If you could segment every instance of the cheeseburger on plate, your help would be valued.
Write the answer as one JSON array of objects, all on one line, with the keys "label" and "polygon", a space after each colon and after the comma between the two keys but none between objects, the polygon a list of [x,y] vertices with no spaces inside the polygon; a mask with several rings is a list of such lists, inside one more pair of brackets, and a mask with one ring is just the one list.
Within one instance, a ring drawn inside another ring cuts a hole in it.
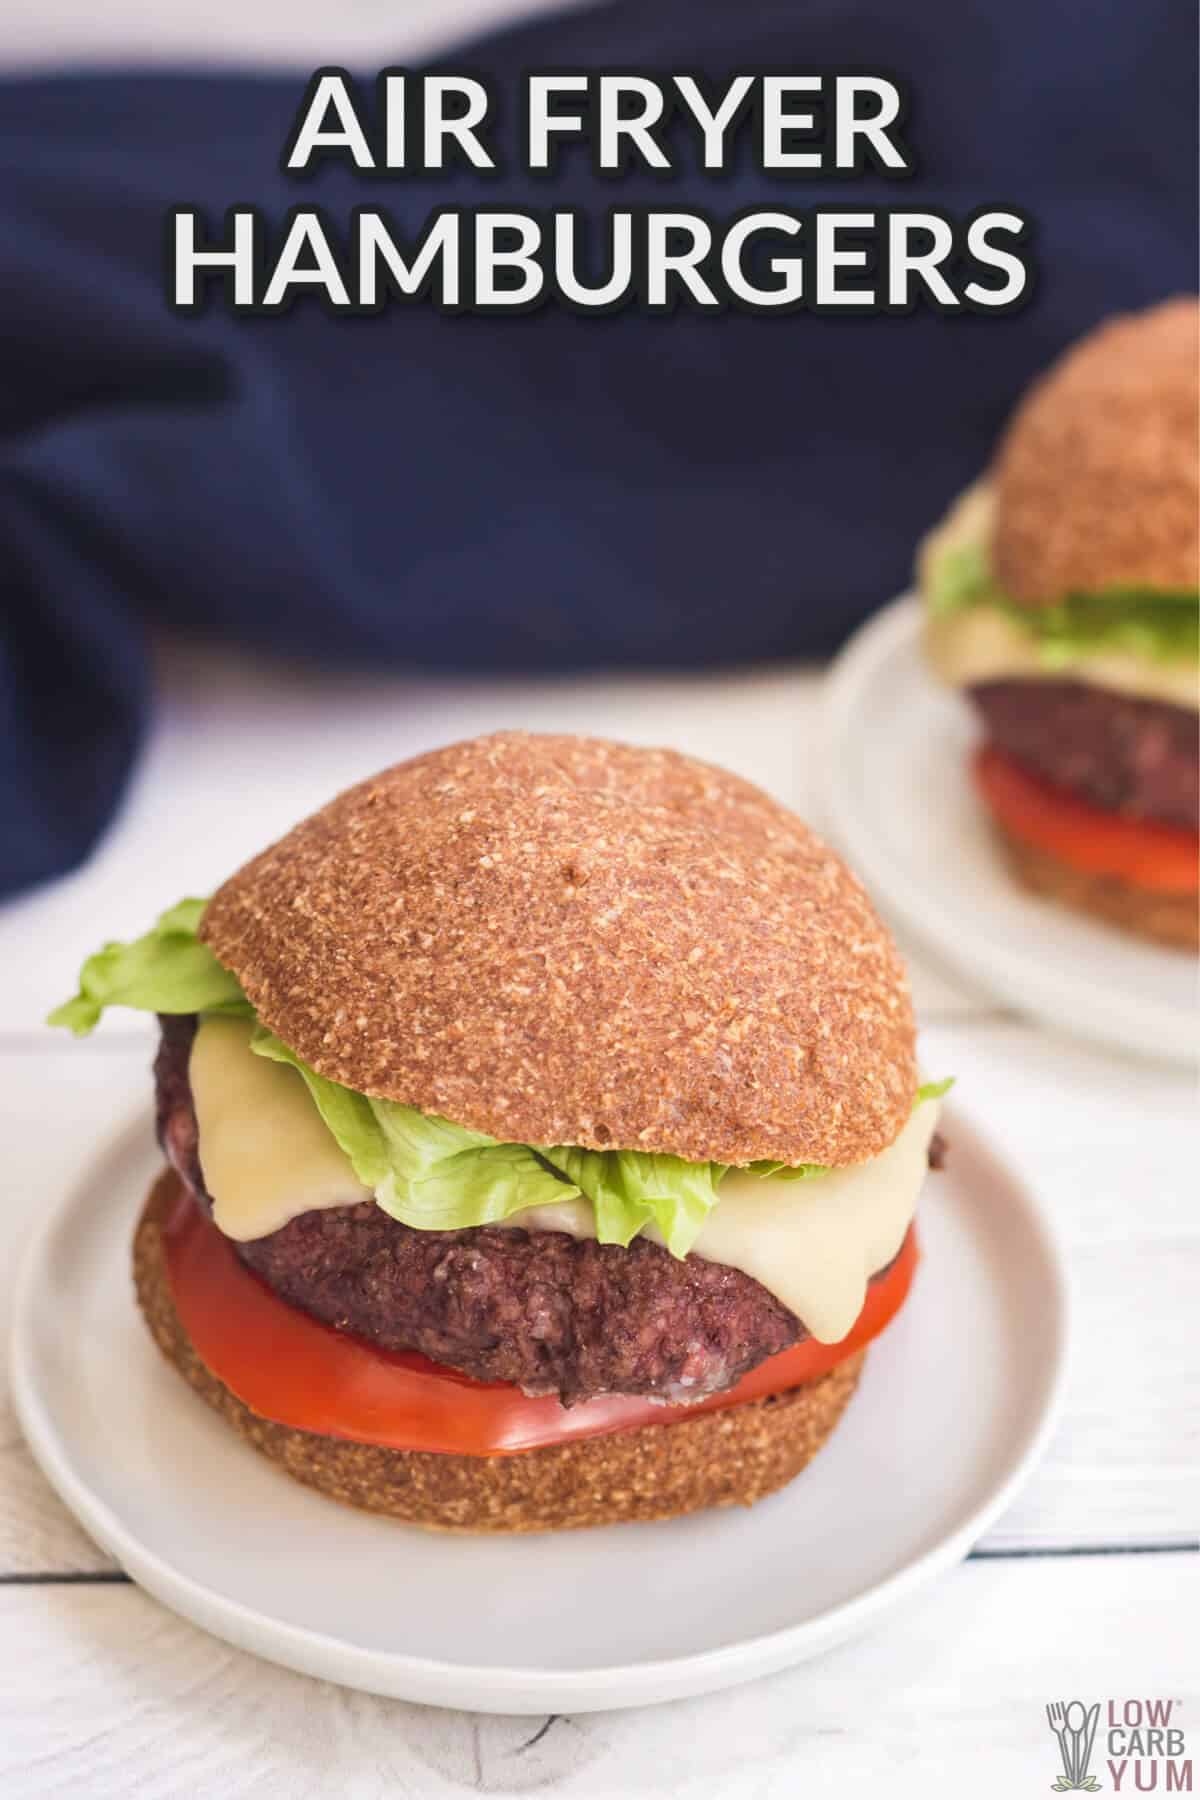
[{"label": "cheeseburger on plate", "polygon": [[757,1499],[796,1476],[834,1429],[858,1381],[866,1347],[904,1303],[916,1263],[912,1217],[928,1163],[938,1161],[938,1089],[918,1085],[910,996],[896,951],[853,876],[793,814],[744,781],[681,755],[580,738],[509,733],[449,746],[388,769],[337,798],[237,872],[208,902],[185,900],[136,943],[109,945],[85,964],[78,993],[51,1020],[86,1033],[110,1004],[158,1013],[157,1128],[167,1162],[137,1225],[132,1255],[138,1301],[160,1350],[234,1430],[300,1480],[344,1501],[432,1528],[517,1531],[652,1519]]},{"label": "cheeseburger on plate", "polygon": [[926,646],[935,671],[968,694],[985,733],[974,763],[975,781],[1019,880],[1035,891],[1166,945],[1195,948],[1198,940],[1198,573],[1200,525],[1200,383],[1197,370],[1200,312],[1194,299],[1180,298],[1100,326],[1052,366],[1017,407],[987,477],[961,497],[923,546],[918,571],[926,606]]}]

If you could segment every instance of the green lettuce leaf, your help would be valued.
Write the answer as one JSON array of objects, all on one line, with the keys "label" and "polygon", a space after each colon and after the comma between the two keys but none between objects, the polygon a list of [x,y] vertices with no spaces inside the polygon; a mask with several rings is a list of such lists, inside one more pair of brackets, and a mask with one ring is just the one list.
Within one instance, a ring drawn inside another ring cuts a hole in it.
[{"label": "green lettuce leaf", "polygon": [[812,1163],[792,1165],[777,1161],[761,1160],[748,1165],[749,1171],[762,1178],[776,1178],[787,1181],[805,1180],[827,1174],[830,1166]]},{"label": "green lettuce leaf", "polygon": [[1030,609],[1016,605],[995,581],[986,544],[977,542],[949,546],[935,559],[928,602],[934,614],[943,615],[976,606],[987,606],[1001,612],[1037,639],[1040,657],[1049,668],[1063,667],[1102,650],[1121,650],[1156,661],[1196,660],[1200,655],[1200,597],[1194,592],[1115,586],[1096,593],[1072,593],[1049,607]]},{"label": "green lettuce leaf", "polygon": [[68,1028],[78,1037],[92,1032],[107,1006],[122,1006],[166,1014],[215,1013],[254,1016],[238,981],[195,936],[206,901],[191,898],[164,912],[151,930],[132,943],[110,942],[86,961],[80,973],[78,993],[49,1014],[47,1024]]},{"label": "green lettuce leaf", "polygon": [[933,566],[928,600],[931,610],[938,615],[946,614],[977,604],[998,603],[1001,597],[992,580],[987,547],[981,541],[957,543],[940,551]]},{"label": "green lettuce leaf", "polygon": [[595,1212],[598,1241],[626,1246],[650,1223],[655,1223],[670,1253],[679,1258],[687,1256],[718,1196],[718,1187],[726,1166],[712,1163],[689,1163],[675,1156],[623,1151],[599,1151],[558,1146],[538,1153],[590,1200]]},{"label": "green lettuce leaf", "polygon": [[419,1230],[452,1230],[498,1222],[525,1208],[577,1198],[581,1191],[526,1145],[503,1144],[488,1136],[400,1104],[359,1094],[319,1075],[269,1031],[259,1025],[250,1044],[255,1053],[292,1066],[301,1074],[322,1118],[362,1182],[374,1190],[376,1200],[392,1217]]}]

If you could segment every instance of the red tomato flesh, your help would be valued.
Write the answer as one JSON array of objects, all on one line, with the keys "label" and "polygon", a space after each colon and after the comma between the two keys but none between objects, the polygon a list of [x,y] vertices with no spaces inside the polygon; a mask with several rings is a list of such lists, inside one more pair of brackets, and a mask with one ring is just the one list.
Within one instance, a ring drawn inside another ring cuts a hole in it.
[{"label": "red tomato flesh", "polygon": [[257,1415],[295,1429],[405,1450],[474,1455],[508,1454],[653,1423],[665,1424],[788,1389],[816,1379],[871,1341],[890,1322],[908,1294],[918,1255],[912,1227],[887,1274],[871,1283],[863,1310],[849,1334],[837,1344],[825,1345],[810,1339],[763,1362],[732,1388],[689,1406],[661,1406],[643,1397],[599,1396],[565,1409],[555,1396],[528,1397],[511,1384],[480,1382],[413,1352],[390,1352],[319,1322],[282,1300],[241,1261],[232,1246],[181,1184],[163,1230],[167,1272],[177,1312],[197,1354],[213,1374]]},{"label": "red tomato flesh", "polygon": [[1189,894],[1200,888],[1200,834],[1195,830],[1126,817],[1099,809],[1028,771],[1009,755],[990,745],[976,752],[973,775],[987,805],[1010,835],[1086,873],[1113,876],[1151,891]]}]

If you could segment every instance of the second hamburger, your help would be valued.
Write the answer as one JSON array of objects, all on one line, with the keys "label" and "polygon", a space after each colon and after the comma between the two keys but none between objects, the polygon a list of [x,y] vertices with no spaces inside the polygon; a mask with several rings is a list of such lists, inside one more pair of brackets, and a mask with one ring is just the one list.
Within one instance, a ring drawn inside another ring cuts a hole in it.
[{"label": "second hamburger", "polygon": [[1200,838],[1198,834],[1198,535],[1200,531],[1200,388],[1197,371],[1199,311],[1192,299],[1176,299],[1144,313],[1111,321],[1085,338],[1047,372],[1016,409],[988,476],[964,495],[923,545],[918,574],[926,606],[926,646],[936,672],[969,695],[985,735],[973,767],[976,784],[1019,880],[1038,892],[1165,945],[1195,949],[1200,933]]}]

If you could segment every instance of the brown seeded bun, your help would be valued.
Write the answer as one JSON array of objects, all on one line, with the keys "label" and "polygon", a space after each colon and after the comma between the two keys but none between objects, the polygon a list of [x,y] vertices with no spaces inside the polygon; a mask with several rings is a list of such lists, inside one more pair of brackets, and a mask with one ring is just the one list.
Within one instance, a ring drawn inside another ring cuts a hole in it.
[{"label": "brown seeded bun", "polygon": [[1009,862],[1018,880],[1031,891],[1159,944],[1183,949],[1200,950],[1200,904],[1196,895],[1161,893],[1141,888],[1115,877],[1080,872],[1051,854],[1016,839],[993,821]]},{"label": "brown seeded bun", "polygon": [[1115,585],[1187,592],[1196,589],[1200,559],[1200,379],[1197,348],[1200,310],[1194,297],[1179,297],[1141,313],[1111,319],[1067,351],[1031,389],[1018,408],[1001,443],[994,470],[995,498],[994,568],[1001,587],[1014,600],[1033,606],[1050,604],[1071,593],[1095,593]]},{"label": "brown seeded bun", "polygon": [[860,1163],[888,1147],[908,1118],[917,1084],[911,999],[894,945],[842,861],[793,814],[744,780],[678,754],[589,739],[512,732],[452,745],[389,769],[338,797],[229,879],[208,905],[199,934],[240,981],[266,1024],[326,1078],[451,1119],[505,1141],[671,1152],[689,1160]]},{"label": "brown seeded bun", "polygon": [[160,1227],[175,1193],[174,1178],[165,1174],[153,1189],[134,1236],[133,1269],[138,1302],[158,1347],[200,1396],[246,1441],[297,1479],[337,1500],[424,1527],[441,1530],[527,1532],[667,1518],[709,1508],[752,1503],[796,1476],[831,1434],[856,1385],[866,1352],[861,1352],[818,1381],[781,1394],[671,1424],[655,1425],[499,1458],[400,1451],[317,1435],[276,1424],[251,1412],[198,1358],[175,1310],[167,1275]]}]

